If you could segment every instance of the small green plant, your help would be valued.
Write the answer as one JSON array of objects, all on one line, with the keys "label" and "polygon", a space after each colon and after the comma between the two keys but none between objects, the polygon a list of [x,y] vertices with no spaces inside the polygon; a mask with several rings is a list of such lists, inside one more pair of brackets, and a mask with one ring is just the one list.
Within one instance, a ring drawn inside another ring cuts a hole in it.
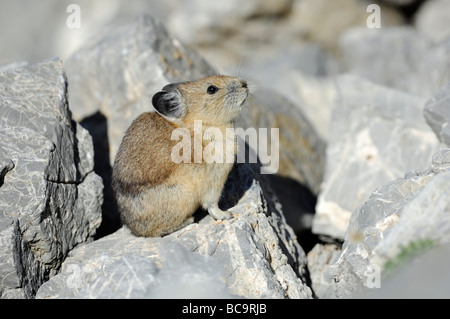
[{"label": "small green plant", "polygon": [[406,263],[411,261],[411,260],[427,251],[436,245],[435,241],[431,239],[421,239],[416,241],[411,242],[407,245],[402,247],[400,253],[393,259],[388,261],[384,266],[384,270],[383,275],[386,276],[391,274],[401,266],[406,264]]}]

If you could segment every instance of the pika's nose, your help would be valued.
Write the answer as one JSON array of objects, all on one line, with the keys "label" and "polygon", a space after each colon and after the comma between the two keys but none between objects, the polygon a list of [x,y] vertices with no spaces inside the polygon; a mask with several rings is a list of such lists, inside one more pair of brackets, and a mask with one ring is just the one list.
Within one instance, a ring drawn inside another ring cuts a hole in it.
[{"label": "pika's nose", "polygon": [[248,86],[247,87],[247,82],[244,80],[240,79],[239,81],[241,85],[243,88],[247,88]]}]

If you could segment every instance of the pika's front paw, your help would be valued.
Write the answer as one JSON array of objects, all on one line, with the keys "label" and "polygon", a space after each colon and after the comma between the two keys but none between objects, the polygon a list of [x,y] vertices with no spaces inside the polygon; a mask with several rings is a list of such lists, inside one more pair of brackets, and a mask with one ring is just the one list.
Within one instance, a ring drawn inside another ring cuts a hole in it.
[{"label": "pika's front paw", "polygon": [[223,211],[217,207],[213,207],[215,208],[210,208],[208,209],[208,213],[216,220],[222,220],[229,219],[233,216],[227,211]]}]

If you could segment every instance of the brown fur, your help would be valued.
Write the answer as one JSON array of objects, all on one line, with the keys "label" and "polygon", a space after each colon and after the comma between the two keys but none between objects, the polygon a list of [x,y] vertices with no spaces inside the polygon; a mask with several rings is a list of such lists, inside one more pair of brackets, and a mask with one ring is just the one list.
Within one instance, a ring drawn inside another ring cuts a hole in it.
[{"label": "brown fur", "polygon": [[[216,219],[230,218],[229,212],[222,212],[217,206],[224,184],[233,163],[185,163],[175,164],[171,158],[171,150],[179,142],[170,138],[174,128],[187,128],[191,134],[191,146],[194,146],[194,120],[202,120],[203,131],[210,127],[218,127],[225,137],[226,127],[232,127],[232,121],[239,113],[248,94],[247,86],[244,80],[222,76],[214,76],[197,81],[174,84],[164,87],[162,92],[155,94],[153,103],[158,113],[143,113],[131,124],[124,137],[115,159],[113,171],[113,186],[123,223],[137,236],[160,236],[174,231],[192,220],[191,216],[200,207],[205,208]],[[219,89],[213,95],[206,92],[211,85]]]}]

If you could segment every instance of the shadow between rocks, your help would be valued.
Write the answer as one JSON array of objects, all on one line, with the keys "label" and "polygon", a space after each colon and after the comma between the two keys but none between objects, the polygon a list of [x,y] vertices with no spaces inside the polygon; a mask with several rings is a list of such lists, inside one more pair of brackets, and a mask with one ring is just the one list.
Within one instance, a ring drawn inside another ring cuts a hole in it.
[{"label": "shadow between rocks", "polygon": [[88,130],[92,137],[94,149],[94,172],[101,177],[104,185],[103,196],[104,200],[102,206],[102,222],[96,233],[94,238],[95,240],[110,234],[118,230],[121,226],[120,216],[118,210],[111,184],[112,178],[112,167],[110,163],[109,145],[107,132],[108,126],[106,117],[100,112],[97,112],[92,115],[83,119],[80,123],[81,126]]},{"label": "shadow between rocks", "polygon": [[297,240],[302,248],[307,253],[320,241],[317,235],[313,234],[311,230],[312,226],[312,221],[315,213],[315,209],[317,198],[311,191],[310,189],[293,178],[282,176],[275,174],[265,176],[273,191],[277,196],[282,206],[283,211],[287,224],[292,227],[297,237]]}]

